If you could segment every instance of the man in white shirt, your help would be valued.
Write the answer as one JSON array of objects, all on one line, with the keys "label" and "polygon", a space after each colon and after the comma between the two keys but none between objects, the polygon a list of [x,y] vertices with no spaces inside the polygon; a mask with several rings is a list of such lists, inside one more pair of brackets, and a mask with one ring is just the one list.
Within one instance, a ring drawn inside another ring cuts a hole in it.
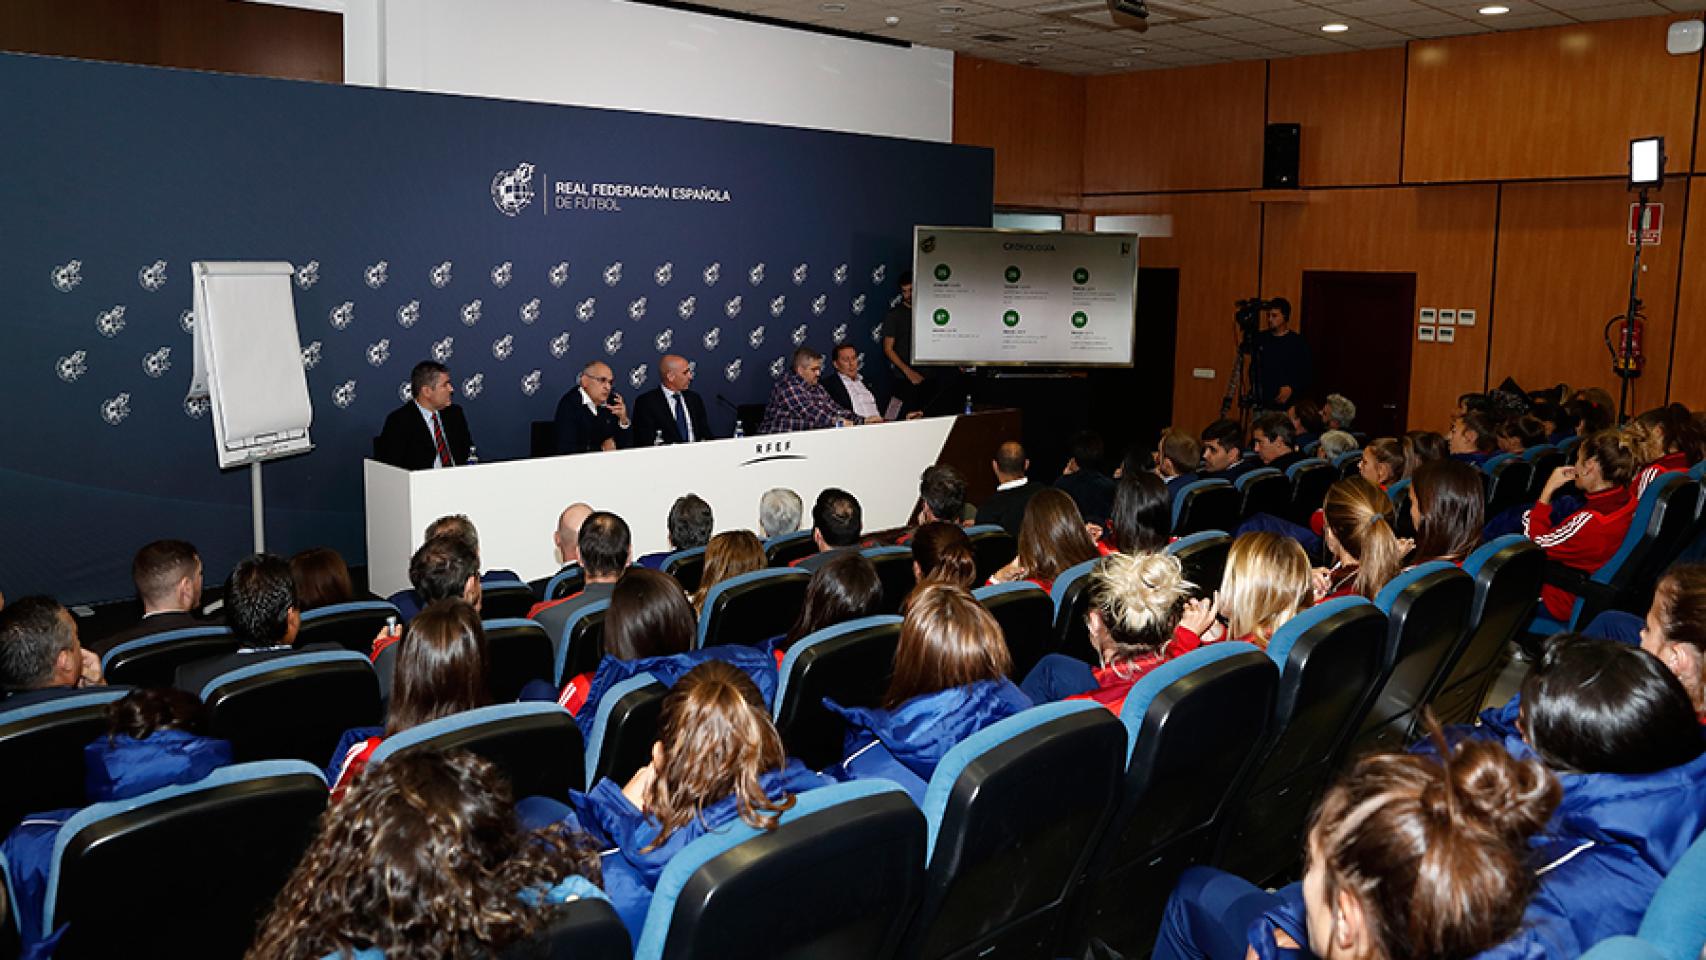
[{"label": "man in white shirt", "polygon": [[860,361],[855,345],[844,343],[834,348],[832,360],[834,369],[833,375],[822,377],[820,382],[837,404],[852,411],[858,419],[883,418],[882,406],[860,375]]},{"label": "man in white shirt", "polygon": [[686,358],[674,354],[661,357],[658,367],[662,386],[641,394],[635,399],[632,438],[635,445],[684,443],[713,439],[708,424],[704,400],[691,388],[694,372]]}]

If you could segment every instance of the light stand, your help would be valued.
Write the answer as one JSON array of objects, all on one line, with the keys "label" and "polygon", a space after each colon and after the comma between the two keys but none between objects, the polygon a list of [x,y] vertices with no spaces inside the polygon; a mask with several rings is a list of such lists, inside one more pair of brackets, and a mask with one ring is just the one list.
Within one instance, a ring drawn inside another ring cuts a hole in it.
[{"label": "light stand", "polygon": [[1640,374],[1639,368],[1633,363],[1634,339],[1640,304],[1638,292],[1643,244],[1650,189],[1662,189],[1665,158],[1662,137],[1637,138],[1630,141],[1630,189],[1639,191],[1635,230],[1634,250],[1627,311],[1625,315],[1621,350],[1614,359],[1614,371],[1621,380],[1618,405],[1618,420],[1620,424],[1627,421],[1627,408],[1632,379]]}]

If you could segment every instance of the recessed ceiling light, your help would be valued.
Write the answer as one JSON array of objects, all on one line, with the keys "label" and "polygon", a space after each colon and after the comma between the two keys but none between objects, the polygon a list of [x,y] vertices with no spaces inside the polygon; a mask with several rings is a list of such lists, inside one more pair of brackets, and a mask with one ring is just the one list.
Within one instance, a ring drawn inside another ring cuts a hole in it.
[{"label": "recessed ceiling light", "polygon": [[1348,31],[1349,27],[1343,23],[1329,23],[1324,25],[1320,28],[1322,32],[1333,33],[1340,33]]},{"label": "recessed ceiling light", "polygon": [[1149,52],[1149,48],[1140,46],[1136,47],[1128,48],[1128,53],[1135,55],[1145,54]]},{"label": "recessed ceiling light", "polygon": [[1019,65],[1030,66],[1034,66],[1038,65],[1038,61],[1032,58],[1020,58],[1016,61]]},{"label": "recessed ceiling light", "polygon": [[1485,16],[1495,16],[1505,14],[1511,11],[1509,7],[1501,5],[1491,5],[1479,8],[1478,13]]},{"label": "recessed ceiling light", "polygon": [[1056,37],[1064,35],[1066,31],[1062,28],[1056,27],[1044,27],[1039,30],[1038,35],[1046,37]]},{"label": "recessed ceiling light", "polygon": [[841,13],[847,11],[847,4],[838,2],[826,2],[820,4],[820,10],[833,13]]},{"label": "recessed ceiling light", "polygon": [[1046,51],[1052,49],[1053,44],[1043,42],[1032,43],[1027,45],[1027,49],[1036,52]]},{"label": "recessed ceiling light", "polygon": [[1133,65],[1131,60],[1123,59],[1116,59],[1111,62],[1111,66],[1119,68],[1129,67]]},{"label": "recessed ceiling light", "polygon": [[940,24],[937,29],[939,33],[946,34],[956,33],[959,29],[957,25],[953,24]]},{"label": "recessed ceiling light", "polygon": [[958,15],[964,13],[966,9],[962,6],[949,4],[936,7],[938,14],[947,16]]},{"label": "recessed ceiling light", "polygon": [[897,25],[901,22],[901,18],[898,16],[891,15],[884,18],[885,24],[891,26]]}]

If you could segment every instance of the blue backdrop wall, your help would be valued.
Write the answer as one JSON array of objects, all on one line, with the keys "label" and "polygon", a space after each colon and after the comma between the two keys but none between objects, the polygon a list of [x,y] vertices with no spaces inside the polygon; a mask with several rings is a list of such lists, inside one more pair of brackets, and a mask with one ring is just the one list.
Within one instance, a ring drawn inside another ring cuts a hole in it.
[{"label": "blue backdrop wall", "polygon": [[314,412],[314,452],[266,467],[269,547],[280,553],[326,543],[357,564],[365,559],[360,464],[386,413],[400,403],[411,365],[430,355],[449,364],[483,461],[526,456],[530,420],[547,418],[589,358],[609,361],[625,397],[656,386],[659,355],[678,351],[693,361],[717,431],[729,431],[733,416],[714,401],[761,402],[795,343],[853,342],[867,355],[867,375],[885,379],[877,332],[908,262],[912,224],[988,225],[993,157],[984,149],[773,127],[0,54],[0,346],[9,388],[0,410],[0,589],[10,597],[45,590],[68,602],[129,595],[129,557],[142,542],[171,535],[196,542],[215,581],[250,547],[247,474],[217,471],[206,408],[185,402],[192,364],[190,263],[195,260],[286,260],[297,266],[294,298]]}]

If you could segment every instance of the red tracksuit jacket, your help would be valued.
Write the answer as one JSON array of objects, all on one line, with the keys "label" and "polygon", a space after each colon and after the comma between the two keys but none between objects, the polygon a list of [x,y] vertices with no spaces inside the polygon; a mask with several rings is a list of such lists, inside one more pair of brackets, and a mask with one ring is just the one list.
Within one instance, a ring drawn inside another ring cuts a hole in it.
[{"label": "red tracksuit jacket", "polygon": [[[1546,552],[1548,558],[1591,574],[1605,564],[1619,549],[1629,529],[1638,501],[1631,496],[1628,487],[1615,487],[1588,496],[1585,507],[1556,524],[1552,524],[1549,504],[1538,504],[1523,515],[1524,533]],[[1576,597],[1556,586],[1544,585],[1541,600],[1548,616],[1561,622],[1568,622]]]}]

